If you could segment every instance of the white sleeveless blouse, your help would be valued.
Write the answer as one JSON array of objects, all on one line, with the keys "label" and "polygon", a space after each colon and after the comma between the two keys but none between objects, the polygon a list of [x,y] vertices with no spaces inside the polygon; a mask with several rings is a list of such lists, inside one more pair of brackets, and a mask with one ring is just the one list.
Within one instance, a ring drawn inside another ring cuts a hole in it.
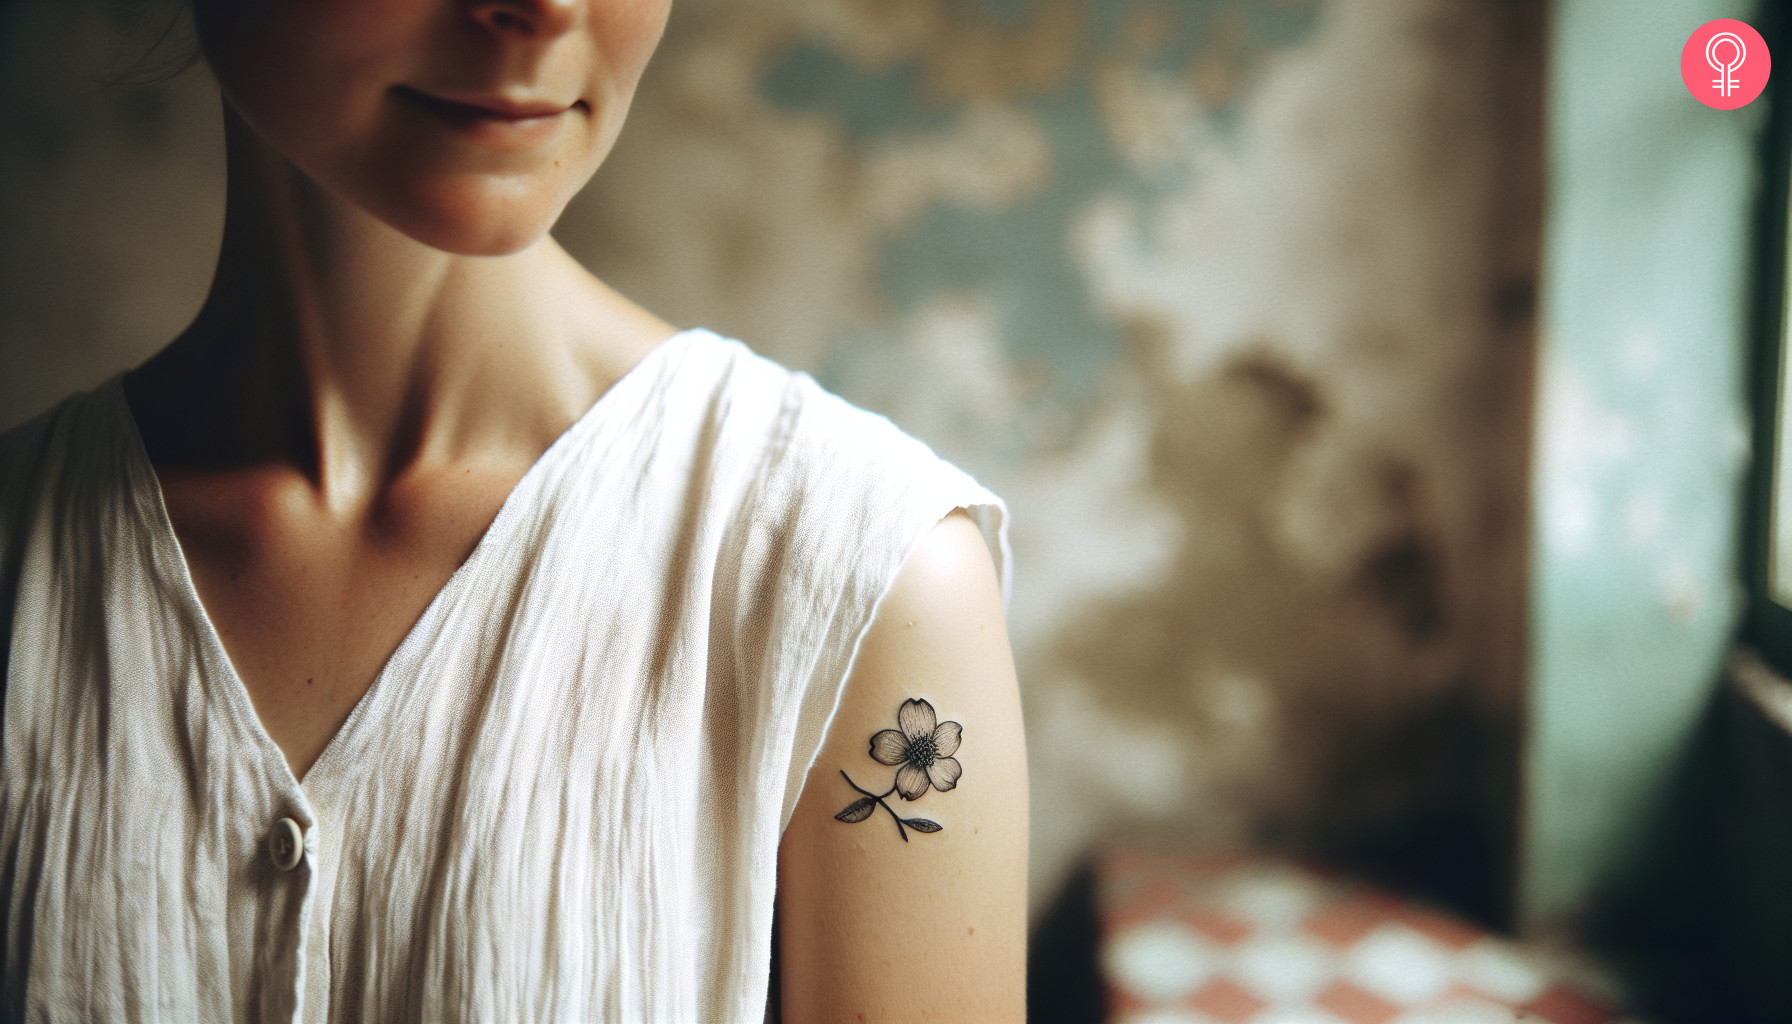
[{"label": "white sleeveless blouse", "polygon": [[0,1021],[760,1021],[767,1002],[777,848],[863,632],[904,557],[938,520],[959,506],[976,516],[1007,578],[1001,501],[885,421],[715,334],[690,330],[657,347],[565,433],[523,477],[477,546],[407,635],[301,785],[261,726],[196,595],[117,378],[0,438],[0,773]]}]

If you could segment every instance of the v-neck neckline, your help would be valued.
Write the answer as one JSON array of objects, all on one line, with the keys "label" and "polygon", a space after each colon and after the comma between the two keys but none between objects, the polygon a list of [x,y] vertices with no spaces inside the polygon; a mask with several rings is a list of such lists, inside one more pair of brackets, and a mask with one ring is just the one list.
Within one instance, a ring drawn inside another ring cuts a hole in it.
[{"label": "v-neck neckline", "polygon": [[682,330],[656,344],[606,390],[539,455],[511,489],[465,559],[444,582],[381,665],[350,712],[301,778],[293,774],[285,753],[267,731],[209,613],[198,594],[187,559],[169,515],[162,488],[123,388],[124,374],[115,375],[102,386],[123,426],[128,495],[149,530],[151,551],[165,579],[173,581],[174,595],[192,624],[200,655],[214,675],[224,681],[222,687],[208,687],[208,693],[222,690],[223,702],[235,725],[278,765],[276,773],[302,792],[308,782],[335,774],[338,761],[354,762],[346,751],[396,697],[396,684],[389,679],[396,667],[416,661],[414,648],[435,632],[434,623],[498,546],[510,535],[554,464],[612,419],[611,412],[628,395],[645,388],[655,366],[703,330]]}]

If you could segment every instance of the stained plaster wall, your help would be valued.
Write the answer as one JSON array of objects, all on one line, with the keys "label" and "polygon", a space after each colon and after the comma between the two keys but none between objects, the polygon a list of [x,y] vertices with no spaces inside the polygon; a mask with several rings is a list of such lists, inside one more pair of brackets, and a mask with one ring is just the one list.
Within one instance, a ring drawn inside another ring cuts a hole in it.
[{"label": "stained plaster wall", "polygon": [[[1438,814],[1498,832],[1518,690],[1536,203],[1536,5],[1473,0],[754,0],[681,0],[620,148],[556,233],[606,279],[674,320],[725,330],[892,418],[983,478],[1011,502],[1017,565],[1011,623],[1025,691],[1033,774],[1034,894],[1043,900],[1090,845],[1121,832],[1157,833],[1199,846],[1359,841]],[[159,87],[142,98],[91,87],[105,26],[88,7],[18,0],[0,14],[0,128],[34,141],[0,157],[0,423],[140,358],[195,309],[218,228],[214,101],[200,80]]]}]

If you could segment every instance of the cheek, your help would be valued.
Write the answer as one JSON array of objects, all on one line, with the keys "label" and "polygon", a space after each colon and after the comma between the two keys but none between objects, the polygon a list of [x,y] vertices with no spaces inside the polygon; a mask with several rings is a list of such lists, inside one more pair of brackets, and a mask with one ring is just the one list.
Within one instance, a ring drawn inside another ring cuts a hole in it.
[{"label": "cheek", "polygon": [[597,157],[586,170],[593,172],[616,140],[640,79],[660,41],[670,8],[670,0],[594,0],[589,8],[593,87],[598,106],[598,123],[594,125]]},{"label": "cheek", "polygon": [[670,9],[670,0],[595,0],[590,9],[593,32],[603,64],[626,78],[630,89],[643,71],[662,36]]},{"label": "cheek", "polygon": [[371,128],[379,113],[385,90],[413,45],[427,30],[438,3],[427,0],[200,0],[194,8],[202,49],[226,96],[256,131],[301,167],[313,172],[341,142]]}]

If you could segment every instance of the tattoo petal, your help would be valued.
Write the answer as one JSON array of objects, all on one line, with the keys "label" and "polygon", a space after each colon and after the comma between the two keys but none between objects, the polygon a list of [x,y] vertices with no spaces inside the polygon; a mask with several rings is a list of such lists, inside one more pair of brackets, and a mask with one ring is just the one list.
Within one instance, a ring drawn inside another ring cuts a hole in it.
[{"label": "tattoo petal", "polygon": [[910,742],[931,738],[937,722],[935,711],[928,701],[919,698],[906,700],[899,708],[898,721],[901,730]]},{"label": "tattoo petal", "polygon": [[928,771],[911,763],[903,766],[897,774],[895,783],[898,793],[906,800],[916,800],[929,790],[930,782]]},{"label": "tattoo petal", "polygon": [[962,766],[955,757],[939,757],[926,769],[926,774],[933,787],[943,792],[954,789],[962,773]]},{"label": "tattoo petal", "polygon": [[939,724],[932,734],[936,755],[940,757],[949,757],[955,754],[961,743],[962,728],[959,722],[953,721],[948,721]]},{"label": "tattoo petal", "polygon": [[872,736],[869,755],[883,765],[893,766],[900,764],[907,758],[908,740],[902,732],[892,729],[886,729]]}]

